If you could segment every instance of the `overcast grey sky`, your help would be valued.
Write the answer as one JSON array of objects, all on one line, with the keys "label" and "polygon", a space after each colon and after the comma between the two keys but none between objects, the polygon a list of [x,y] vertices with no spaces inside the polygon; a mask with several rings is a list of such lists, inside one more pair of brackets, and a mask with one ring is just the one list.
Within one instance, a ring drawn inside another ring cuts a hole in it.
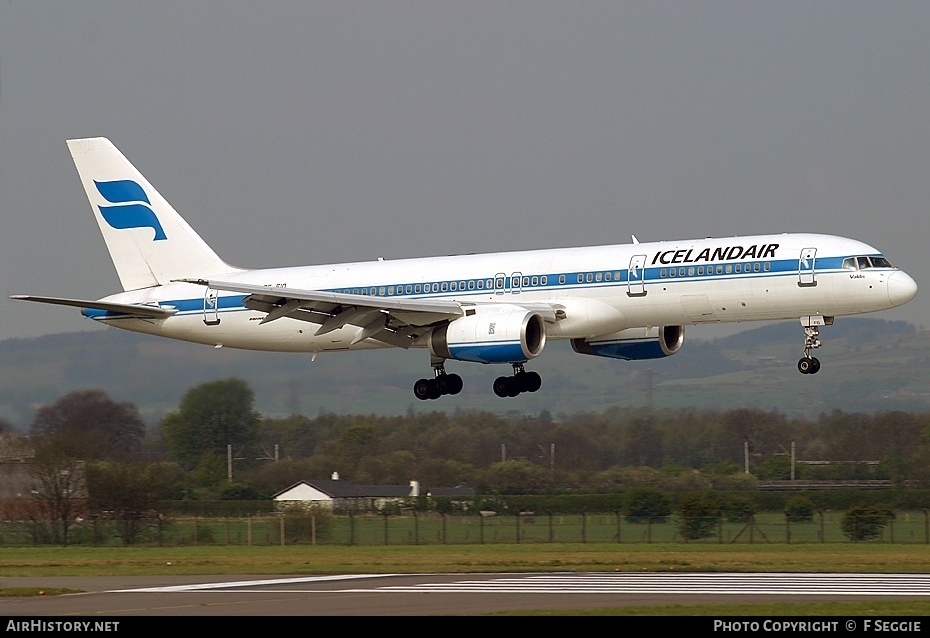
[{"label": "overcast grey sky", "polygon": [[119,284],[64,143],[69,137],[108,136],[228,263],[256,267],[622,242],[726,235],[806,231],[844,234],[872,244],[911,274],[924,289],[911,304],[876,316],[921,324],[930,309],[930,262],[924,257],[930,226],[930,2],[244,2],[0,1],[0,339],[90,328],[75,310],[5,300],[16,293],[95,298],[119,291]]}]

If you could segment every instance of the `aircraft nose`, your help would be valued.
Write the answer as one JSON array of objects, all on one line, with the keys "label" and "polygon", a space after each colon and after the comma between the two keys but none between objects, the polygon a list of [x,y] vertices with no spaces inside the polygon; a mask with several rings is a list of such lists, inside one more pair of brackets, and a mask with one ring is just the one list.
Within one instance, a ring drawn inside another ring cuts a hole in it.
[{"label": "aircraft nose", "polygon": [[890,275],[887,282],[889,299],[894,306],[899,306],[911,300],[916,296],[918,288],[916,282],[906,273],[901,270]]}]

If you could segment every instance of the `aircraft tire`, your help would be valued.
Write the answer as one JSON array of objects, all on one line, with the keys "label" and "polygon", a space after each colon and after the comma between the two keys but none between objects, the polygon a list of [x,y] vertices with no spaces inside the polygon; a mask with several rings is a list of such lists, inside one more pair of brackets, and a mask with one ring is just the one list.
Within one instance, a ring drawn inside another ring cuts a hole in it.
[{"label": "aircraft tire", "polygon": [[510,387],[509,377],[502,376],[495,379],[492,387],[494,392],[498,397],[505,398],[509,396],[509,385]]},{"label": "aircraft tire", "polygon": [[450,374],[448,380],[449,383],[448,394],[456,395],[462,391],[464,383],[460,375],[456,374]]},{"label": "aircraft tire", "polygon": [[540,375],[534,371],[526,373],[525,383],[526,387],[526,391],[531,392],[535,392],[539,390],[542,384],[542,380]]},{"label": "aircraft tire", "polygon": [[430,380],[426,379],[419,379],[414,385],[414,394],[418,399],[422,400],[426,400],[430,398]]}]

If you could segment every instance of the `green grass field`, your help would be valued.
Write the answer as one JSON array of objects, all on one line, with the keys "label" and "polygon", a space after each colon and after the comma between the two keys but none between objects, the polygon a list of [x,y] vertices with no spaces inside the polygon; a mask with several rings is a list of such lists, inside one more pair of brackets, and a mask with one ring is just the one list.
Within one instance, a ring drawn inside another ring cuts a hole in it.
[{"label": "green grass field", "polygon": [[[31,592],[4,590],[4,578],[23,576],[112,576],[172,574],[195,575],[327,574],[346,573],[431,573],[586,571],[711,572],[835,572],[930,573],[930,546],[923,544],[837,543],[796,545],[778,544],[691,544],[544,543],[496,544],[392,546],[325,546],[297,545],[275,546],[86,547],[21,547],[0,549],[0,595]],[[718,615],[722,616],[791,615],[905,616],[930,614],[930,601],[866,601],[843,603],[800,603],[724,604],[600,609],[586,612],[570,611],[565,614],[630,615]],[[520,610],[519,614],[531,614],[534,610]]]},{"label": "green grass field", "polygon": [[0,551],[0,576],[133,575],[157,574],[290,574],[472,572],[623,571],[747,572],[841,572],[930,573],[930,546],[877,544],[758,545],[734,545],[575,543],[392,546],[211,546],[103,548],[77,547],[6,548]]}]

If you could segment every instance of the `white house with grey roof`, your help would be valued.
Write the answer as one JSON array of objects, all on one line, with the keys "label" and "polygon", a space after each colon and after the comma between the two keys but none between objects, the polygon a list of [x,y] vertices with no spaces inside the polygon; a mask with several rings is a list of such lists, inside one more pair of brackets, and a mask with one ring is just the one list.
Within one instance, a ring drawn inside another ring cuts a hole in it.
[{"label": "white house with grey roof", "polygon": [[338,479],[338,475],[334,473],[334,478],[299,482],[274,495],[273,499],[278,510],[292,504],[307,507],[317,506],[329,509],[367,511],[379,511],[390,505],[403,505],[421,496],[472,499],[475,495],[474,488],[456,487],[421,488],[418,481],[412,479],[408,485],[357,485]]}]

